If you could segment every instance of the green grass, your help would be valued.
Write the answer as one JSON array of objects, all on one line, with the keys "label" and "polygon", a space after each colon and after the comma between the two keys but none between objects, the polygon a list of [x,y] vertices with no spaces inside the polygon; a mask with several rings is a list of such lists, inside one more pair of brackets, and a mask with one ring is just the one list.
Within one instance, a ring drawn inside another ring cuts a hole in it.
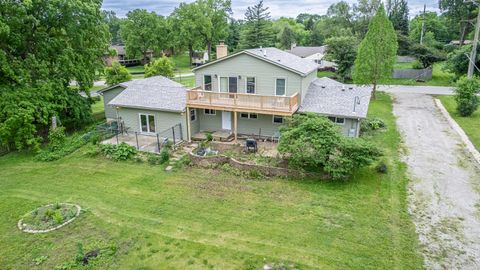
[{"label": "green grass", "polygon": [[185,53],[180,53],[171,57],[171,59],[174,65],[175,70],[175,74],[183,73],[181,74],[187,73],[191,73],[191,69],[188,52],[183,52]]},{"label": "green grass", "polygon": [[329,71],[318,71],[317,73],[317,77],[329,77],[336,76],[335,72]]},{"label": "green grass", "polygon": [[103,113],[104,111],[104,105],[103,98],[104,97],[100,96],[100,100],[95,102],[91,107],[92,109],[92,113],[94,114],[99,113]]},{"label": "green grass", "polygon": [[132,66],[126,67],[127,69],[130,73],[135,72],[144,72],[144,66],[142,65],[138,65],[136,66]]},{"label": "green grass", "polygon": [[456,103],[453,96],[447,96],[441,95],[443,96],[436,96],[436,98],[440,99],[442,103],[454,120],[458,123],[468,136],[477,149],[480,150],[480,110],[477,110],[472,116],[468,117],[462,117],[457,113],[456,108]]},{"label": "green grass", "polygon": [[185,77],[177,77],[173,79],[173,80],[182,84],[188,87],[194,87],[195,85],[195,76],[187,76]]},{"label": "green grass", "polygon": [[[75,258],[77,243],[82,243],[85,252],[98,248],[109,251],[93,261],[94,265],[77,269],[154,269],[224,269],[261,269],[267,262],[291,262],[301,269],[417,269],[422,267],[422,260],[417,252],[416,234],[406,209],[406,186],[405,165],[399,161],[397,152],[400,147],[400,137],[396,129],[389,96],[381,94],[372,104],[368,115],[384,118],[389,129],[369,138],[385,151],[389,174],[377,174],[373,168],[361,169],[349,182],[327,182],[314,179],[294,179],[248,180],[218,171],[192,168],[166,174],[163,167],[131,162],[115,162],[99,157],[86,157],[84,148],[60,160],[48,163],[35,161],[31,155],[15,153],[0,157],[0,256],[4,269],[34,269],[34,263],[40,261],[39,269],[51,269]],[[24,234],[15,227],[20,216],[38,207],[53,202],[70,202],[80,204],[85,210],[77,220],[58,231],[39,235]]]},{"label": "green grass", "polygon": [[395,62],[394,69],[412,69],[413,67],[413,62],[409,62],[401,63],[397,62],[396,64]]}]

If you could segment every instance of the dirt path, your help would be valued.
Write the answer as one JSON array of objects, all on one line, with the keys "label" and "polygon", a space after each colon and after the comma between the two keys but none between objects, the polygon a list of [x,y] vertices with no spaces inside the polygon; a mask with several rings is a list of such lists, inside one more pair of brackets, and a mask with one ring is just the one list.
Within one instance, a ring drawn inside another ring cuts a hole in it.
[{"label": "dirt path", "polygon": [[409,188],[409,206],[415,223],[427,269],[480,269],[480,171],[478,166],[464,150],[459,136],[453,130],[435,105],[432,96],[422,94],[395,93],[394,113],[397,117],[397,124],[401,133],[407,149],[404,159],[408,166],[408,170],[411,180]]}]

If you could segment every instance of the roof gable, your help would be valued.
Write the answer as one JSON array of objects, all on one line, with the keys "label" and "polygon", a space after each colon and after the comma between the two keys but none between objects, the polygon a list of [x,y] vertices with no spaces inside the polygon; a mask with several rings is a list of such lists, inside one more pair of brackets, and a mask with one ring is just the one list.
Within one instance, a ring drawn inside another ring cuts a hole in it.
[{"label": "roof gable", "polygon": [[235,57],[242,54],[246,54],[266,62],[280,67],[298,74],[302,76],[306,76],[312,72],[317,70],[318,66],[314,61],[308,59],[304,59],[294,55],[278,49],[274,48],[261,48],[257,49],[250,49],[239,52],[216,60],[201,66],[193,69],[193,71],[198,70],[204,67],[210,66],[215,64]]}]

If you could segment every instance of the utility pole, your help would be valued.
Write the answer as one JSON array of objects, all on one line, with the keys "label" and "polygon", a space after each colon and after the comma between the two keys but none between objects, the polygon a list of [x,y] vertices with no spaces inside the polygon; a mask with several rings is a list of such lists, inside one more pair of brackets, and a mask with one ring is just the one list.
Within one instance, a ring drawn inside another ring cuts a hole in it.
[{"label": "utility pole", "polygon": [[426,8],[426,4],[424,4],[424,7],[422,19],[422,26],[421,30],[420,43],[422,46],[423,42],[423,38],[425,30],[425,16]]},{"label": "utility pole", "polygon": [[[467,74],[468,78],[472,78],[473,77],[475,61],[476,61],[477,48],[479,36],[480,26],[480,8],[478,8],[477,13],[477,19],[475,29],[474,39],[473,42],[468,69],[468,73]],[[478,6],[479,6],[478,3],[474,3]]]}]

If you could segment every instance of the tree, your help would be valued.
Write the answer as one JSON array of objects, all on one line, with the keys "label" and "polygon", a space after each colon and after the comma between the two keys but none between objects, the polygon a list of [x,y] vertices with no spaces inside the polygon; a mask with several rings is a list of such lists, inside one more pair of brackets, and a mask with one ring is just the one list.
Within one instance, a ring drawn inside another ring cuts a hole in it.
[{"label": "tree", "polygon": [[477,77],[472,78],[468,78],[464,76],[458,80],[455,90],[455,99],[457,103],[457,111],[460,116],[464,117],[471,116],[477,109],[479,104],[479,100],[477,95],[480,93],[480,83]]},{"label": "tree", "polygon": [[226,40],[226,44],[228,45],[228,50],[233,51],[237,50],[239,44],[240,38],[240,34],[243,23],[243,21],[241,20],[236,20],[232,18],[230,20],[228,32],[228,36]]},{"label": "tree", "polygon": [[357,4],[353,5],[354,19],[355,20],[354,27],[354,32],[361,40],[365,35],[367,31],[370,21],[377,11],[381,5],[382,1],[380,0],[358,0]]},{"label": "tree", "polygon": [[132,77],[128,70],[118,62],[113,62],[111,66],[112,67],[106,67],[105,70],[106,84],[110,86],[119,84],[119,83],[128,81],[132,79]]},{"label": "tree", "polygon": [[[273,21],[272,22],[272,30],[275,35],[276,39],[276,46],[286,49],[290,49],[291,44],[295,43],[301,45],[306,45],[308,41],[309,35],[309,31],[305,30],[305,26],[293,20],[295,19],[282,17],[278,19]],[[286,27],[291,28],[285,32]]]},{"label": "tree", "polygon": [[196,24],[195,25],[197,30],[202,38],[210,59],[211,48],[213,43],[225,39],[228,35],[228,18],[231,13],[231,0],[197,0],[196,2],[192,3],[197,10]]},{"label": "tree", "polygon": [[245,16],[245,23],[241,34],[240,47],[245,49],[252,48],[256,48],[261,46],[265,47],[272,46],[274,42],[274,35],[272,29],[272,24],[270,20],[270,12],[268,12],[268,7],[263,7],[263,0],[260,1],[260,2],[252,7],[248,7]]},{"label": "tree", "polygon": [[356,84],[373,84],[372,93],[372,98],[375,99],[376,88],[378,83],[385,79],[390,78],[396,58],[397,50],[397,41],[396,34],[391,23],[386,15],[383,5],[381,5],[376,14],[372,19],[369,25],[367,34],[360,44],[358,51],[358,55],[355,61],[355,66],[353,72],[353,79]]},{"label": "tree", "polygon": [[152,63],[145,65],[145,76],[146,78],[160,75],[169,78],[173,78],[174,74],[173,66],[169,58],[168,58],[164,56],[160,58],[153,61]]},{"label": "tree", "polygon": [[374,146],[363,141],[359,138],[354,140],[344,137],[340,132],[339,128],[331,121],[325,117],[314,114],[295,114],[289,124],[281,127],[282,139],[278,146],[279,152],[285,156],[292,167],[299,168],[309,171],[317,171],[322,170],[330,174],[333,179],[344,179],[351,175],[355,170],[371,163],[382,153]]},{"label": "tree", "polygon": [[323,45],[326,39],[333,37],[340,36],[353,36],[352,28],[346,28],[340,24],[336,23],[335,19],[327,17],[324,17],[317,21],[312,32],[310,39],[310,44],[316,46]]},{"label": "tree", "polygon": [[316,14],[300,13],[296,18],[296,22],[301,24],[304,25],[306,30],[311,31],[313,28],[315,24],[321,17],[321,16]]},{"label": "tree", "polygon": [[117,17],[114,11],[108,11],[104,10],[102,13],[103,15],[104,21],[108,26],[111,38],[110,41],[111,44],[120,44],[123,42],[120,33],[120,27],[122,20]]},{"label": "tree", "polygon": [[290,49],[292,44],[295,43],[296,39],[295,38],[295,34],[291,28],[287,25],[286,25],[280,35],[280,42],[281,48],[288,49]]},{"label": "tree", "polygon": [[141,56],[144,63],[151,60],[147,56],[150,50],[158,52],[166,47],[165,44],[165,37],[167,33],[166,23],[163,17],[143,9],[136,9],[127,13],[127,17],[121,27],[121,35],[126,47],[126,52],[128,56],[133,58]]},{"label": "tree", "polygon": [[419,44],[415,44],[410,47],[410,54],[419,60],[423,67],[424,68],[432,67],[433,63],[444,60],[446,58],[437,51],[424,45]]},{"label": "tree", "polygon": [[338,26],[342,27],[342,28],[354,30],[354,16],[353,11],[349,4],[345,1],[340,1],[331,5],[330,5],[327,11],[327,15],[328,17],[333,19],[334,23]]},{"label": "tree", "polygon": [[405,35],[408,35],[409,29],[409,17],[408,19],[409,12],[407,0],[386,0],[386,7],[389,18],[392,22],[394,29]]},{"label": "tree", "polygon": [[458,38],[460,39],[461,45],[472,28],[470,21],[475,18],[476,14],[475,15],[476,6],[472,2],[468,2],[463,0],[439,0],[439,7],[443,14],[448,20],[448,26],[450,27],[457,26],[458,31],[457,34]]},{"label": "tree", "polygon": [[[422,24],[424,21],[424,27],[425,29],[423,43],[426,45],[433,47],[433,46],[437,47],[436,42],[443,47],[443,44],[447,43],[451,40],[456,38],[457,32],[449,24],[450,23],[444,15],[440,16],[435,12],[426,12],[425,15],[421,14],[416,16],[412,19],[410,23],[410,27],[409,36],[412,41],[413,42],[419,43],[422,30]],[[434,40],[429,40],[428,35],[432,36]],[[431,32],[432,34],[426,34]]]},{"label": "tree", "polygon": [[171,15],[172,24],[175,26],[176,34],[176,41],[179,46],[186,47],[188,48],[190,65],[192,65],[192,59],[194,50],[201,47],[201,42],[200,42],[202,38],[197,30],[196,24],[198,23],[197,19],[199,16],[197,7],[192,3],[188,4],[184,3],[180,3],[179,7],[175,8],[175,9]]},{"label": "tree", "polygon": [[[55,116],[68,128],[75,128],[91,120],[90,100],[81,96],[80,91],[88,94],[97,73],[103,69],[102,57],[108,48],[109,34],[101,13],[101,2],[96,0],[40,1],[0,1],[0,144],[13,144],[20,149],[38,146],[42,136],[47,135],[51,118]],[[79,87],[70,87],[70,81],[76,81]]]},{"label": "tree", "polygon": [[[449,71],[455,74],[457,79],[459,78],[467,73],[470,53],[472,49],[472,45],[465,45],[448,54],[446,63],[444,68]],[[480,47],[478,47],[475,61],[475,65],[480,68]],[[477,69],[473,71],[477,74],[479,73]]]},{"label": "tree", "polygon": [[327,58],[333,61],[337,64],[337,72],[343,80],[350,76],[350,72],[353,65],[355,61],[357,53],[357,45],[358,43],[356,38],[352,36],[344,36],[342,37],[333,37],[326,40],[326,44],[328,45]]}]

